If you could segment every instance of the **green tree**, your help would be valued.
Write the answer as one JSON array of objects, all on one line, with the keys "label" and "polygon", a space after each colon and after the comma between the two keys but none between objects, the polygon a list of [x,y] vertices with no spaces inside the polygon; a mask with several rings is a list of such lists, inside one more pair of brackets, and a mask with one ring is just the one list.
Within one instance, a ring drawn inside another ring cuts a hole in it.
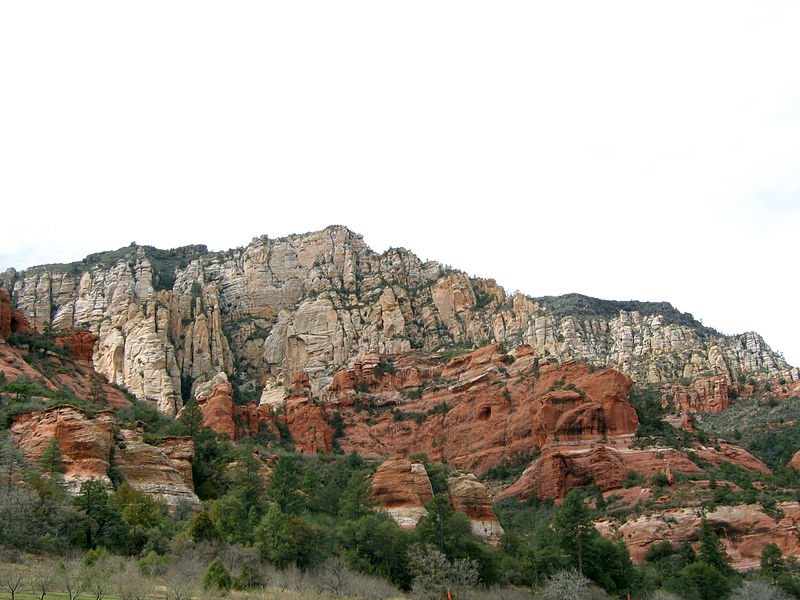
[{"label": "green tree", "polygon": [[128,483],[124,483],[109,499],[109,503],[120,511],[123,519],[131,527],[133,536],[132,543],[132,553],[136,552],[139,545],[142,541],[141,534],[154,527],[160,525],[163,517],[163,508],[162,504],[144,492],[131,487]]},{"label": "green tree", "polygon": [[728,596],[732,587],[731,582],[718,570],[708,563],[698,561],[684,568],[681,572],[681,585],[684,594],[690,597],[694,596],[700,600],[720,600]]},{"label": "green tree", "polygon": [[350,566],[357,571],[386,578],[399,587],[406,589],[410,586],[411,576],[408,566],[407,553],[411,536],[403,530],[385,513],[370,513],[355,521],[346,522],[343,526],[339,538],[340,546],[345,550],[345,557]]},{"label": "green tree", "polygon": [[50,477],[56,477],[66,472],[63,462],[63,457],[60,446],[60,442],[56,436],[53,436],[48,443],[40,459],[39,464],[40,468],[44,474]]},{"label": "green tree", "polygon": [[559,539],[561,547],[572,558],[580,573],[583,573],[583,553],[587,543],[597,533],[591,522],[591,515],[588,507],[577,489],[573,489],[567,495],[555,515],[553,521],[553,528]]},{"label": "green tree", "polygon": [[215,523],[207,511],[202,511],[195,516],[190,525],[189,530],[189,535],[195,542],[206,541],[213,542],[218,540],[220,536]]},{"label": "green tree", "polygon": [[229,591],[233,584],[231,576],[219,558],[215,558],[210,564],[202,579],[202,585],[205,590],[215,589],[223,593]]},{"label": "green tree", "polygon": [[773,582],[777,581],[778,577],[786,571],[786,565],[779,547],[774,543],[767,543],[763,549],[761,555],[761,574]]},{"label": "green tree", "polygon": [[339,508],[339,514],[343,519],[353,520],[365,515],[369,512],[374,503],[370,496],[372,492],[370,482],[361,471],[355,470],[352,474],[342,495]]},{"label": "green tree", "polygon": [[431,545],[450,558],[463,558],[467,556],[466,549],[468,542],[474,538],[468,517],[462,513],[454,513],[445,494],[436,494],[426,506],[428,516],[422,519],[415,530],[415,536],[421,545]]},{"label": "green tree", "polygon": [[85,514],[85,544],[87,548],[95,548],[99,545],[117,550],[121,550],[127,545],[130,534],[119,509],[109,503],[109,496],[103,484],[99,480],[93,479],[82,482],[79,493],[72,503]]},{"label": "green tree", "polygon": [[298,553],[294,538],[287,517],[278,504],[273,504],[258,526],[256,533],[256,546],[261,554],[261,558],[269,561],[281,569],[296,561]]},{"label": "green tree", "polygon": [[293,459],[288,456],[281,456],[276,462],[270,475],[268,494],[269,499],[278,504],[282,512],[287,513],[295,513],[303,504],[301,497],[297,491],[299,486],[298,477],[298,472]]},{"label": "green tree", "polygon": [[181,411],[178,420],[188,429],[188,434],[194,438],[203,428],[203,417],[202,412],[196,399],[193,398],[188,400]]},{"label": "green tree", "polygon": [[234,493],[242,502],[247,513],[254,508],[262,515],[264,510],[260,505],[265,488],[264,480],[260,472],[262,464],[254,457],[250,446],[242,446],[232,478]]},{"label": "green tree", "polygon": [[727,577],[736,577],[737,573],[730,565],[731,560],[726,551],[724,546],[711,525],[704,519],[701,527],[700,538],[700,545],[698,557],[698,561],[703,562],[713,567],[722,574]]}]

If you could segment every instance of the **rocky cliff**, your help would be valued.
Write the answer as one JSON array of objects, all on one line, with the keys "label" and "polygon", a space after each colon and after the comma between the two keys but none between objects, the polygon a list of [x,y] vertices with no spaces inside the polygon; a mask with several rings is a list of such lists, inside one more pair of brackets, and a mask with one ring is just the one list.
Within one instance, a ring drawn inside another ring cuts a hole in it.
[{"label": "rocky cliff", "polygon": [[339,225],[317,232],[278,239],[256,238],[244,248],[214,253],[199,245],[166,251],[136,246],[90,256],[76,264],[39,266],[18,273],[11,268],[0,277],[0,285],[11,291],[14,305],[41,327],[87,329],[99,337],[94,347],[94,364],[99,371],[167,414],[175,414],[192,391],[222,371],[235,380],[234,393],[278,402],[298,371],[308,375],[312,397],[318,398],[328,388],[334,371],[369,353],[392,354],[418,349],[429,351],[456,345],[477,346],[493,340],[515,346],[527,343],[536,357],[549,357],[562,362],[577,359],[616,369],[638,381],[660,381],[717,374],[732,383],[741,375],[799,380],[800,376],[755,333],[724,337],[664,303],[602,301],[577,295],[536,298],[507,293],[491,279],[475,279],[434,262],[423,262],[405,249],[391,249],[379,255],[368,248],[360,236]]},{"label": "rocky cliff", "polygon": [[194,446],[191,438],[167,438],[158,446],[144,443],[141,431],[121,429],[115,420],[113,411],[101,410],[89,416],[84,410],[66,405],[15,415],[11,430],[14,441],[23,452],[28,464],[37,466],[52,437],[58,439],[65,470],[63,478],[67,492],[75,496],[84,480],[94,479],[101,481],[110,492],[113,485],[108,474],[113,462],[130,485],[161,499],[171,510],[183,503],[194,509],[201,507],[193,488],[191,464],[194,455]]}]

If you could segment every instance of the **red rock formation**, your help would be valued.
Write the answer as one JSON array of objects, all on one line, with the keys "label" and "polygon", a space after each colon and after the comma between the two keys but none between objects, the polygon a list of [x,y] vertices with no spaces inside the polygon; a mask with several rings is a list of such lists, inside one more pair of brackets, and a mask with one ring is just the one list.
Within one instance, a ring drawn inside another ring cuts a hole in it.
[{"label": "red rock formation", "polygon": [[0,337],[7,337],[11,332],[11,315],[13,308],[10,295],[5,289],[0,288]]},{"label": "red rock formation", "polygon": [[200,502],[193,490],[190,461],[194,456],[194,447],[191,438],[167,438],[164,447],[154,446],[144,443],[141,432],[133,430],[122,429],[120,432],[124,440],[115,452],[115,462],[131,487],[143,491],[160,499],[173,511],[181,502],[187,504],[194,509],[200,509]]},{"label": "red rock formation", "polygon": [[[386,510],[401,527],[412,528],[428,514],[424,506],[433,499],[433,491],[423,463],[403,458],[393,458],[385,461],[378,467],[372,482],[373,496],[378,502],[381,509]],[[494,544],[498,543],[503,532],[492,506],[487,490],[473,474],[453,474],[448,479],[448,498],[454,510],[466,514],[470,519],[473,531],[479,538]]]},{"label": "red rock formation", "polygon": [[172,464],[180,474],[185,485],[189,490],[194,490],[194,486],[192,472],[192,462],[195,456],[195,450],[192,437],[188,436],[171,436],[163,438],[158,447],[164,451]]},{"label": "red rock formation", "polygon": [[239,439],[240,435],[234,419],[235,415],[235,406],[232,399],[232,385],[226,381],[214,384],[208,396],[198,398],[198,404],[202,413],[203,423],[218,433],[227,434],[231,440]]},{"label": "red rock formation", "polygon": [[[800,524],[800,505],[793,502],[778,505],[785,515],[777,521],[765,514],[759,505],[719,506],[712,512],[706,514],[707,521],[717,530],[735,569],[744,571],[759,567],[761,551],[767,543],[776,543],[785,555],[797,555],[800,551],[800,544],[796,533]],[[681,508],[639,517],[621,524],[609,521],[598,523],[597,528],[605,536],[613,538],[619,535],[627,545],[634,562],[643,562],[647,548],[653,543],[668,539],[676,546],[687,540],[697,548],[702,519],[697,508]]]},{"label": "red rock formation", "polygon": [[651,476],[668,469],[673,473],[699,474],[703,471],[683,453],[673,449],[631,449],[623,446],[618,448],[607,445],[590,445],[576,446],[554,445],[545,449],[542,454],[523,474],[518,481],[498,495],[497,499],[514,496],[525,498],[534,493],[537,497],[563,499],[570,488],[597,485],[603,492],[622,488],[628,471],[633,470],[644,476]]},{"label": "red rock formation", "polygon": [[[232,398],[232,386],[227,380],[213,384],[208,395],[197,399],[202,414],[203,424],[209,427],[216,432],[226,434],[234,441],[246,436],[258,434],[261,424],[270,428],[272,410],[271,406],[258,406],[253,402],[239,406],[235,405]],[[272,425],[273,433],[277,436],[277,431]]]},{"label": "red rock formation", "polygon": [[306,396],[294,396],[286,399],[283,415],[275,417],[287,426],[295,443],[295,451],[307,454],[314,454],[320,451],[330,453],[333,449],[333,428],[329,423],[330,418],[322,406],[314,402]]},{"label": "red rock formation", "polygon": [[725,442],[719,441],[714,448],[710,448],[701,446],[694,449],[694,453],[700,458],[713,464],[718,466],[724,461],[731,463],[749,470],[767,474],[771,471],[764,463],[742,448],[738,446]]},{"label": "red rock formation", "polygon": [[448,497],[454,510],[466,514],[470,519],[473,533],[481,539],[494,545],[498,545],[504,532],[494,511],[487,491],[483,484],[479,482],[474,474],[457,474],[448,478]]},{"label": "red rock formation", "polygon": [[15,441],[23,451],[27,462],[32,466],[37,466],[45,449],[53,437],[58,438],[65,468],[64,479],[68,491],[73,494],[77,493],[81,483],[89,479],[99,479],[110,489],[111,483],[107,475],[115,423],[112,411],[98,411],[93,418],[88,418],[83,410],[69,406],[61,406],[39,411],[16,415],[11,430]]},{"label": "red rock formation", "polygon": [[92,366],[94,346],[98,336],[89,331],[85,330],[78,331],[73,329],[55,338],[55,343],[60,346],[67,348],[71,357],[76,360],[84,362]]},{"label": "red rock formation", "polygon": [[416,526],[420,520],[428,514],[424,506],[433,499],[433,494],[430,482],[422,462],[414,461],[404,458],[395,458],[384,461],[377,469],[372,482],[373,496],[378,502],[381,508],[385,509],[401,527],[412,528]]},{"label": "red rock formation", "polygon": [[305,388],[286,399],[282,410],[274,414],[268,406],[234,406],[228,382],[215,384],[207,398],[199,400],[205,424],[236,439],[258,430],[258,425],[273,427],[277,421],[288,426],[299,452],[331,451],[333,446],[333,421],[336,411],[343,422],[342,435],[338,442],[344,452],[356,451],[361,455],[383,457],[425,452],[434,460],[447,460],[452,466],[478,472],[507,460],[515,460],[555,441],[597,442],[632,438],[639,423],[634,408],[625,400],[632,380],[613,370],[595,372],[585,363],[573,362],[562,365],[545,365],[538,381],[530,374],[536,358],[522,350],[513,365],[509,356],[501,353],[499,344],[494,344],[438,365],[435,358],[414,354],[393,357],[393,368],[375,374],[381,357],[369,355],[349,369],[337,372],[327,393],[327,401],[321,404],[313,401]]},{"label": "red rock formation", "polygon": [[677,384],[672,384],[667,387],[662,396],[662,408],[673,407],[680,412],[721,412],[729,407],[728,384],[726,377],[721,375],[715,375],[694,380],[688,387]]},{"label": "red rock formation", "polygon": [[794,454],[788,465],[797,471],[800,472],[800,451],[798,451],[798,452]]},{"label": "red rock formation", "polygon": [[11,311],[11,333],[28,333],[37,332],[36,328],[31,326],[22,310],[16,309]]}]

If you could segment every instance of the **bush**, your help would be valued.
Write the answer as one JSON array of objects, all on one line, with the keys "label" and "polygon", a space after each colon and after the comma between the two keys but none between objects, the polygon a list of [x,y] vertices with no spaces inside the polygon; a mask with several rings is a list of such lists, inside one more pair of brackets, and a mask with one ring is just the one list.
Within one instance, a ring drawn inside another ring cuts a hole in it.
[{"label": "bush", "polygon": [[626,474],[624,485],[625,488],[630,488],[642,484],[644,480],[643,476],[639,475],[635,470],[629,470]]},{"label": "bush", "polygon": [[231,577],[219,558],[215,558],[210,564],[206,572],[203,577],[202,582],[203,588],[207,590],[215,588],[226,593],[232,587],[233,582]]},{"label": "bush", "polygon": [[88,567],[93,567],[97,562],[102,562],[110,556],[109,551],[102,547],[99,547],[94,549],[89,550],[85,555],[83,560],[83,564]]},{"label": "bush", "polygon": [[137,569],[140,574],[150,577],[163,575],[166,571],[169,564],[169,558],[164,555],[158,555],[155,551],[151,550],[146,556],[137,562]]}]

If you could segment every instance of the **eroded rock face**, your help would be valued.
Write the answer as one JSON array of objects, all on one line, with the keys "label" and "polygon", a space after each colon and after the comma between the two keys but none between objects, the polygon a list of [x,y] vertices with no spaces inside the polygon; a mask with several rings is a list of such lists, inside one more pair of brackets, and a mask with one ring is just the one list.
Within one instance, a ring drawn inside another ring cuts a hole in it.
[{"label": "eroded rock face", "polygon": [[[373,496],[379,504],[380,509],[386,510],[401,527],[413,528],[428,514],[425,507],[433,498],[433,491],[423,463],[405,458],[392,458],[383,462],[377,469],[372,484]],[[470,518],[474,535],[489,543],[497,544],[504,532],[495,514],[487,491],[474,475],[455,473],[448,478],[448,500],[455,511],[464,513]]]},{"label": "eroded rock face", "polygon": [[48,354],[47,361],[50,368],[44,369],[39,361],[27,362],[25,349],[13,347],[0,338],[0,373],[4,374],[7,381],[12,382],[20,377],[39,382],[47,388],[54,391],[62,387],[73,390],[78,397],[91,400],[100,407],[123,408],[131,405],[124,392],[108,384],[89,364],[53,353]]},{"label": "eroded rock face", "polygon": [[61,335],[55,338],[55,343],[60,346],[67,348],[71,357],[76,360],[84,362],[93,367],[93,362],[94,346],[98,336],[89,331],[83,331],[69,330],[65,335]]},{"label": "eroded rock face", "polygon": [[166,438],[161,446],[153,446],[143,442],[141,432],[121,428],[120,432],[124,441],[118,446],[115,456],[115,462],[132,488],[140,490],[161,500],[172,510],[180,504],[185,504],[195,510],[200,509],[200,502],[193,490],[191,471],[191,461],[194,457],[194,447],[191,437],[175,438]]},{"label": "eroded rock face", "polygon": [[58,438],[65,470],[63,477],[67,492],[73,495],[77,494],[82,482],[91,479],[98,479],[110,490],[112,486],[107,474],[109,466],[109,459],[115,427],[114,417],[112,411],[99,411],[91,418],[87,418],[85,411],[69,406],[62,406],[15,416],[11,431],[15,441],[22,450],[29,465],[34,466],[38,465],[45,450],[53,437]]},{"label": "eroded rock face", "polygon": [[83,481],[94,479],[102,482],[110,492],[113,487],[108,476],[112,447],[114,451],[114,461],[130,485],[163,500],[171,510],[183,502],[195,510],[200,504],[193,490],[191,463],[194,457],[194,446],[191,437],[166,437],[159,447],[143,443],[141,432],[125,429],[119,430],[123,441],[114,446],[114,436],[117,425],[112,411],[98,411],[89,418],[83,410],[69,406],[60,406],[15,416],[11,431],[15,441],[23,451],[28,464],[34,467],[38,465],[45,450],[53,437],[58,438],[65,471],[63,477],[67,494],[76,495]]},{"label": "eroded rock face", "polygon": [[433,499],[433,491],[423,463],[419,461],[414,461],[404,458],[394,458],[384,461],[378,468],[372,482],[373,496],[379,503],[381,508],[389,513],[399,526],[406,528],[413,528],[428,514],[424,506]]},{"label": "eroded rock face", "polygon": [[682,377],[696,378],[709,371],[725,378],[729,384],[743,374],[798,381],[800,376],[755,333],[726,337],[704,330],[666,305],[642,305],[642,310],[614,310],[611,304],[604,309],[607,317],[562,314],[548,298],[532,299],[517,293],[509,298],[493,280],[472,279],[435,262],[423,262],[404,249],[392,249],[380,255],[371,251],[360,236],[339,225],[317,232],[278,239],[257,238],[244,248],[215,254],[198,245],[167,251],[135,246],[94,256],[67,268],[37,267],[18,273],[10,269],[0,276],[0,282],[12,292],[13,301],[35,324],[57,329],[86,327],[99,337],[93,359],[99,371],[167,414],[175,414],[181,407],[181,382],[202,385],[216,371],[232,374],[235,362],[245,384],[270,389],[269,402],[277,405],[278,380],[291,381],[298,370],[308,374],[313,398],[324,395],[336,370],[369,353],[398,354],[418,347],[428,352],[457,343],[474,344],[488,339],[513,345],[526,344],[535,357],[550,356],[563,363],[575,358],[611,367],[639,381],[660,382]]},{"label": "eroded rock face", "polygon": [[494,511],[487,491],[483,484],[479,482],[474,474],[458,474],[448,478],[448,498],[455,511],[465,513],[470,519],[473,533],[479,538],[495,545],[499,544],[504,531]]},{"label": "eroded rock face", "polygon": [[[800,545],[796,533],[800,520],[800,505],[794,502],[778,505],[784,516],[776,520],[764,513],[759,505],[718,506],[714,511],[706,514],[707,521],[714,527],[723,543],[735,569],[745,571],[759,567],[761,551],[769,543],[776,543],[784,555],[797,555],[800,551]],[[621,524],[607,521],[598,524],[598,529],[602,534],[612,538],[619,535],[627,545],[634,562],[643,562],[648,547],[653,543],[668,539],[676,546],[685,541],[698,546],[698,533],[701,529],[702,519],[697,509],[691,507],[665,511],[636,518]]]},{"label": "eroded rock face", "polygon": [[498,499],[509,497],[527,498],[531,493],[540,498],[563,499],[570,489],[596,484],[603,492],[624,487],[626,473],[631,470],[648,477],[661,472],[699,474],[703,471],[683,453],[673,449],[632,449],[624,445],[620,447],[604,444],[578,446],[554,445],[545,449],[542,454],[523,474],[518,481],[498,495]]},{"label": "eroded rock face", "polygon": [[667,387],[662,397],[662,404],[663,408],[672,407],[679,412],[720,412],[728,408],[730,404],[728,393],[728,380],[723,376],[711,376],[697,379],[688,386],[673,384]]},{"label": "eroded rock face", "polygon": [[11,332],[11,315],[13,308],[10,295],[6,290],[0,288],[0,337],[7,337]]}]

